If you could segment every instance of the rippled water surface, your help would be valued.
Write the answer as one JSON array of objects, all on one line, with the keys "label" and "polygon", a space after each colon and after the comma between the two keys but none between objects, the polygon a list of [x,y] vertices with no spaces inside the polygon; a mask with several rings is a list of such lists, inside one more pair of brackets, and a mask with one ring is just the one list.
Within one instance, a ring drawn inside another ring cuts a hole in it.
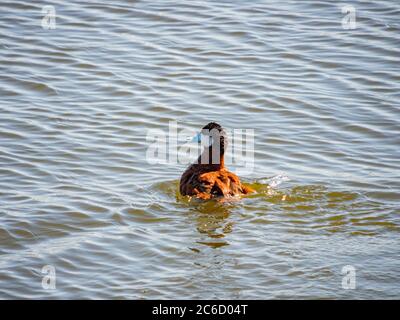
[{"label": "rippled water surface", "polygon": [[[400,193],[400,3],[396,1],[350,1],[356,10],[357,29],[343,29],[340,1],[131,1],[4,1],[0,8],[0,298],[107,298],[120,299],[153,298],[247,299],[288,298],[400,298],[400,292]],[[178,182],[185,164],[151,164],[146,159],[148,129],[159,129],[167,132],[170,120],[176,120],[180,128],[197,130],[211,120],[218,121],[226,128],[255,129],[254,170],[240,176],[258,192],[239,201],[219,202],[199,202],[181,197],[178,192]],[[42,289],[42,268],[45,264],[56,268],[56,290]],[[56,29],[42,29],[42,6],[51,4],[56,10]],[[347,265],[356,268],[356,290],[342,289],[342,268]]]}]

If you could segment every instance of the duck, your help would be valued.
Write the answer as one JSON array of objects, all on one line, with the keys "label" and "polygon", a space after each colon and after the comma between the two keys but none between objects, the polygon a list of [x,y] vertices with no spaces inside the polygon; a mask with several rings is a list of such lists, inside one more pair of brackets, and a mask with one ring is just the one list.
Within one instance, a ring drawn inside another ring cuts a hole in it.
[{"label": "duck", "polygon": [[230,198],[248,194],[256,191],[251,188],[242,184],[238,176],[228,170],[225,166],[224,157],[228,144],[228,140],[226,132],[222,126],[215,122],[210,122],[202,128],[201,132],[197,134],[193,140],[204,145],[204,150],[197,160],[186,169],[182,175],[180,181],[180,193],[184,196],[189,196],[205,200],[216,198]]}]

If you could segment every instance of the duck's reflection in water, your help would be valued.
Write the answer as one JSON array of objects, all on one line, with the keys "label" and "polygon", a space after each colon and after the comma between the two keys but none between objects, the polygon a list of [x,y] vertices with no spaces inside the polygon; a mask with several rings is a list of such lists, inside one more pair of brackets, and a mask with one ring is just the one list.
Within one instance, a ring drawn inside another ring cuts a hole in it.
[{"label": "duck's reflection in water", "polygon": [[233,222],[229,220],[230,214],[230,204],[222,203],[215,201],[206,201],[208,202],[198,203],[190,209],[191,217],[196,224],[196,228],[202,237],[196,243],[208,246],[214,248],[218,248],[223,246],[230,245],[226,239],[226,235],[232,232],[233,228]]}]

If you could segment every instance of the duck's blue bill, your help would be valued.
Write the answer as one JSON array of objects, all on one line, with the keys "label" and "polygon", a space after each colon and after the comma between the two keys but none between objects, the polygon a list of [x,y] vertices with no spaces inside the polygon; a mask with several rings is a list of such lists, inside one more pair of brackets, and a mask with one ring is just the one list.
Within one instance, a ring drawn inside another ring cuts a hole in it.
[{"label": "duck's blue bill", "polygon": [[202,143],[201,142],[201,133],[198,133],[197,135],[193,137],[192,142]]}]

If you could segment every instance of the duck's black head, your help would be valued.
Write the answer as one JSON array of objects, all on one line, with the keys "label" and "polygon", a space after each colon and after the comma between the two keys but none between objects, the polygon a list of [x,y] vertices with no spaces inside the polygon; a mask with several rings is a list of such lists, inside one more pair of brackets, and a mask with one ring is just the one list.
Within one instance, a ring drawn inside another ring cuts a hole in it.
[{"label": "duck's black head", "polygon": [[209,123],[201,129],[209,130],[210,131],[214,129],[218,130],[219,132],[223,131],[223,129],[221,125],[215,122],[211,122]]},{"label": "duck's black head", "polygon": [[220,153],[222,156],[225,152],[228,144],[228,140],[227,135],[223,127],[219,124],[215,122],[211,122],[204,126],[201,131],[202,135],[203,135],[211,137],[211,146],[209,147],[218,147],[219,144]]}]

